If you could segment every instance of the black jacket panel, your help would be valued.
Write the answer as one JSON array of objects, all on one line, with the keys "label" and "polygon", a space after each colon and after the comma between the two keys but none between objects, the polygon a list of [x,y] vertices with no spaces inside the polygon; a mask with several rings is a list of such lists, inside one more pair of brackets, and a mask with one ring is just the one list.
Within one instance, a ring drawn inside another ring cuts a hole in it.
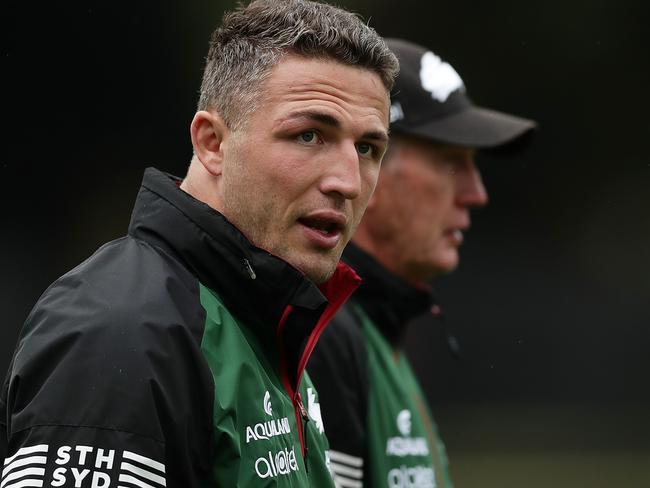
[{"label": "black jacket panel", "polygon": [[364,281],[348,303],[338,312],[321,338],[310,360],[309,373],[320,395],[322,417],[331,448],[332,467],[336,462],[347,470],[345,480],[355,486],[368,480],[368,401],[371,378],[369,369],[367,341],[361,320],[354,308],[359,306],[375,323],[382,334],[397,351],[401,348],[409,321],[430,311],[435,302],[431,289],[424,287],[417,288],[391,273],[373,258],[351,242],[345,250],[343,260],[357,271]]},{"label": "black jacket panel", "polygon": [[[59,279],[43,294],[25,323],[6,385],[7,424],[1,435],[0,447],[5,443],[7,434],[15,446],[3,447],[13,453],[18,446],[46,446],[48,463],[44,466],[45,477],[72,486],[76,479],[96,477],[101,487],[103,475],[115,480],[128,475],[121,471],[129,452],[148,460],[154,482],[159,465],[165,465],[167,486],[200,486],[201,480],[188,478],[187,473],[207,472],[210,465],[211,412],[213,393],[212,379],[199,349],[206,314],[199,305],[198,282],[175,258],[135,238],[125,237],[104,246],[85,262]],[[142,467],[135,459],[128,464]],[[96,446],[92,452],[83,446]]]},{"label": "black jacket panel", "polygon": [[[365,459],[368,386],[368,375],[367,352],[361,325],[348,306],[344,306],[335,317],[323,334],[309,362],[309,372],[319,393],[323,420],[328,439],[332,448]],[[317,381],[323,377],[335,378],[335,381]]]},{"label": "black jacket panel", "polygon": [[[219,213],[177,188],[181,180],[148,168],[134,208],[128,236],[104,245],[89,259],[56,281],[41,297],[23,327],[7,378],[0,393],[0,459],[6,459],[2,479],[4,488],[11,488],[14,483],[32,486],[43,480],[58,487],[159,486],[190,488],[204,486],[213,474],[215,455],[214,403],[216,393],[213,376],[201,348],[207,314],[201,300],[202,284],[219,296],[229,313],[247,327],[263,347],[259,354],[277,371],[286,366],[289,386],[296,389],[302,368],[327,321],[358,285],[359,277],[349,268],[340,264],[331,280],[318,286],[290,264],[255,246]],[[299,396],[287,391],[288,395],[298,410]],[[284,344],[281,359],[278,342]]]}]

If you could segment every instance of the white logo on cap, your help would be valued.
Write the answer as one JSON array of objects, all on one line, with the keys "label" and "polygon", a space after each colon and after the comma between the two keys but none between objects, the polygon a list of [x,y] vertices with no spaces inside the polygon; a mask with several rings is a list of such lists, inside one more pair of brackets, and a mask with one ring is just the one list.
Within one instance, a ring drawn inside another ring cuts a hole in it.
[{"label": "white logo on cap", "polygon": [[440,57],[429,51],[424,54],[421,59],[420,77],[421,83],[423,88],[431,93],[432,97],[442,103],[446,101],[450,94],[459,89],[464,89],[463,81],[453,67],[447,63],[442,61]]},{"label": "white logo on cap", "polygon": [[404,113],[402,107],[400,103],[396,101],[391,104],[390,109],[390,123],[393,123],[399,120],[405,119],[404,118]]}]

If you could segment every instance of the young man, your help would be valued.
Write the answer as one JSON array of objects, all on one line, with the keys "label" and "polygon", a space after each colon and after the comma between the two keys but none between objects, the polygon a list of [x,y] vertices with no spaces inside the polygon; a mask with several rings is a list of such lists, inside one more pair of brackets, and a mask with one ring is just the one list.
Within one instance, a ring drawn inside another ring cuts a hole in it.
[{"label": "young man", "polygon": [[500,146],[520,137],[534,127],[534,122],[478,107],[468,99],[462,80],[453,68],[427,49],[401,40],[389,40],[388,44],[400,61],[400,72],[391,96],[391,146],[383,164],[382,175],[360,226],[344,254],[344,260],[358,271],[363,280],[362,287],[339,313],[323,336],[310,362],[309,371],[321,394],[321,410],[331,447],[331,464],[337,485],[341,487],[433,488],[451,486],[444,449],[426,402],[402,349],[402,343],[409,320],[432,310],[434,303],[427,281],[455,269],[458,263],[458,249],[470,224],[469,209],[487,204],[487,194],[473,160],[477,149]]},{"label": "young man", "polygon": [[56,281],[41,297],[24,325],[0,398],[0,458],[4,459],[1,487],[54,486],[75,487],[332,486],[316,392],[303,370],[317,339],[331,317],[357,286],[360,278],[338,259],[357,225],[374,188],[387,142],[390,91],[398,63],[379,36],[352,14],[327,5],[299,0],[257,1],[228,14],[212,36],[198,109],[190,128],[194,155],[184,181],[150,168],[146,171],[127,236],[104,246],[89,259]]}]

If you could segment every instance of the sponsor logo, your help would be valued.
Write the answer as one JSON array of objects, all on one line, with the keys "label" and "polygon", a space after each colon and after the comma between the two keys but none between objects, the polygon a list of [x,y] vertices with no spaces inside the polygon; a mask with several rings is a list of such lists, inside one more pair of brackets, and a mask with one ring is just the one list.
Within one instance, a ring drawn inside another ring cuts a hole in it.
[{"label": "sponsor logo", "polygon": [[395,437],[388,439],[386,454],[399,457],[412,456],[427,456],[429,452],[428,446],[425,438],[420,437],[416,438],[404,437]]},{"label": "sponsor logo", "polygon": [[274,419],[252,425],[246,427],[246,444],[251,441],[266,440],[276,436],[290,434],[291,432],[289,421],[287,417],[280,419]]},{"label": "sponsor logo", "polygon": [[420,466],[408,467],[403,465],[398,468],[391,469],[388,474],[387,478],[388,488],[436,488],[435,474],[433,468],[424,466]]},{"label": "sponsor logo", "polygon": [[316,393],[311,387],[307,389],[308,397],[308,409],[307,407],[309,417],[314,421],[315,425],[320,433],[323,434],[324,432],[324,424],[322,418],[320,404],[316,400]]},{"label": "sponsor logo", "polygon": [[330,473],[330,475],[334,475],[333,474],[331,463],[330,451],[326,449],[325,454],[325,462],[327,469]]},{"label": "sponsor logo", "polygon": [[[289,421],[287,417],[277,419],[273,419],[247,426],[246,429],[246,443],[253,441],[266,440],[279,435],[291,434],[291,429]],[[272,406],[268,389],[263,396],[263,408],[265,413],[270,416],[272,415]]]},{"label": "sponsor logo", "polygon": [[403,436],[409,436],[411,432],[411,412],[406,409],[400,412],[397,417],[397,426],[399,430]]},{"label": "sponsor logo", "polygon": [[421,85],[426,91],[430,92],[432,97],[442,103],[446,101],[450,94],[459,89],[464,90],[464,85],[462,80],[456,71],[447,63],[442,61],[440,57],[429,51],[424,54],[421,59],[420,76]]},{"label": "sponsor logo", "polygon": [[262,479],[271,478],[275,478],[279,476],[285,476],[290,474],[299,470],[294,448],[292,446],[291,450],[286,449],[286,448],[274,454],[269,450],[265,456],[259,457],[256,461],[254,466],[256,474]]},{"label": "sponsor logo", "polygon": [[268,390],[267,390],[264,396],[263,403],[265,413],[270,416],[272,415],[272,406],[270,398],[270,394]]},{"label": "sponsor logo", "polygon": [[396,420],[397,427],[402,436],[393,437],[388,439],[386,450],[387,455],[400,457],[411,456],[426,456],[430,453],[427,441],[424,437],[410,437],[412,429],[412,414],[407,408],[398,413]]},{"label": "sponsor logo", "polygon": [[[14,455],[4,460],[1,484],[3,488],[14,488],[32,486],[45,486],[52,487],[73,486],[79,488],[107,488],[124,484],[146,487],[158,488],[166,486],[165,465],[159,462],[131,451],[110,449],[84,445],[65,445],[51,448],[48,443],[20,448]],[[53,467],[51,474],[45,476],[46,466]]]}]

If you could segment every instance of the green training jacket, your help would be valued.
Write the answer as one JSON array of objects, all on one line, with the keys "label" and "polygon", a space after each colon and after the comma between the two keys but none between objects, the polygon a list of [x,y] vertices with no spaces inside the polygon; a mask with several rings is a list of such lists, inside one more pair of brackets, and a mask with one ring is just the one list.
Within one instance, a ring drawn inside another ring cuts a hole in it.
[{"label": "green training jacket", "polygon": [[359,272],[364,281],[356,294],[339,312],[321,338],[309,364],[309,371],[321,394],[321,408],[330,443],[331,467],[337,486],[357,488],[452,488],[445,449],[424,396],[402,348],[403,337],[409,320],[430,310],[433,302],[430,290],[415,288],[392,274],[359,248],[350,243],[343,258]]},{"label": "green training jacket", "polygon": [[304,371],[310,353],[333,314],[356,288],[360,279],[348,266],[340,265],[331,280],[318,287],[287,263],[254,246],[221,215],[178,188],[180,180],[148,168],[136,202],[127,236],[104,245],[89,259],[53,283],[40,298],[23,327],[0,397],[0,459],[4,459],[2,488],[35,486],[89,488],[302,487],[333,488],[317,391]]}]

